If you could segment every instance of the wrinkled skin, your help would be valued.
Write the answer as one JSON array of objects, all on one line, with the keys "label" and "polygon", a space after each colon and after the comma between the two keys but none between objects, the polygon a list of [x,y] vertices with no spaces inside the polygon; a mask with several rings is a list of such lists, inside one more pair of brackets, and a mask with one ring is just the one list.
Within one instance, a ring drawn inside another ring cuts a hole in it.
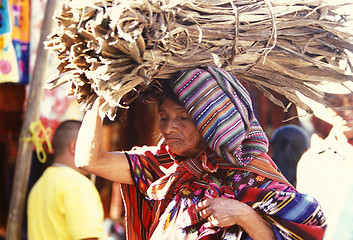
[{"label": "wrinkled skin", "polygon": [[194,158],[202,151],[206,151],[209,149],[206,142],[205,142],[192,119],[190,117],[188,113],[183,107],[179,105],[169,98],[166,98],[162,103],[158,110],[159,118],[159,128],[171,152],[181,156]]},{"label": "wrinkled skin", "polygon": [[212,199],[208,199],[199,203],[195,209],[195,213],[199,212],[200,216],[204,219],[206,219],[209,221],[204,226],[209,228],[216,227],[224,227],[231,226],[236,224],[241,226],[241,218],[252,213],[252,208],[245,204],[236,200],[224,198],[214,198]]}]

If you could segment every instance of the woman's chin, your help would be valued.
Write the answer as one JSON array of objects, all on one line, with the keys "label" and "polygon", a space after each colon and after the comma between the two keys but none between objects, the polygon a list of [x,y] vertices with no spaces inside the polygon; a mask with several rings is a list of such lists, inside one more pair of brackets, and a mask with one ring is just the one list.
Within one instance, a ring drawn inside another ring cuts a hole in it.
[{"label": "woman's chin", "polygon": [[179,156],[181,156],[191,158],[195,158],[199,152],[203,151],[201,150],[196,147],[192,146],[192,147],[182,143],[178,142],[174,141],[176,142],[171,142],[167,143],[170,152]]},{"label": "woman's chin", "polygon": [[169,146],[169,151],[174,154],[181,156],[183,156],[183,151],[179,148],[176,146],[172,144],[167,146]]},{"label": "woman's chin", "polygon": [[175,146],[171,145],[173,146],[168,145],[169,147],[169,151],[174,154],[179,155],[177,156],[189,157],[187,153],[188,152],[182,151],[184,150],[179,147]]}]

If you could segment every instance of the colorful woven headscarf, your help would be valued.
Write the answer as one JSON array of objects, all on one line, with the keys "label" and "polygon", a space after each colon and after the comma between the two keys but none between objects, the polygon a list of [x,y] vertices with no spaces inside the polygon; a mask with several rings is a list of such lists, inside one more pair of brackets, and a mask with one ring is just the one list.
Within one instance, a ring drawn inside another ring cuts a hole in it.
[{"label": "colorful woven headscarf", "polygon": [[207,69],[196,69],[188,71],[184,71],[179,77],[171,82],[170,86],[194,121],[201,134],[211,148],[220,156],[232,163],[242,166],[246,166],[255,156],[268,151],[268,140],[265,134],[254,115],[250,95],[237,79],[229,73],[222,69],[215,67],[207,67]]}]

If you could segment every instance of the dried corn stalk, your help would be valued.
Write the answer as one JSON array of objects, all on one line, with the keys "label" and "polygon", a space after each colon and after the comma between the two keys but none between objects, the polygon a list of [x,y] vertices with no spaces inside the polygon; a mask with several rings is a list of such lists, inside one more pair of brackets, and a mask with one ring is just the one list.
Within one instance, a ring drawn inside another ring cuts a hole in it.
[{"label": "dried corn stalk", "polygon": [[89,108],[96,97],[101,96],[107,101],[103,112],[113,119],[116,107],[124,105],[122,98],[132,91],[143,91],[148,84],[155,80],[162,81],[169,78],[181,70],[187,70],[206,65],[217,65],[231,72],[241,81],[252,82],[265,92],[268,97],[279,105],[283,104],[272,96],[267,89],[272,89],[284,95],[302,109],[311,110],[308,106],[299,99],[296,90],[316,101],[323,102],[321,93],[305,84],[317,84],[323,81],[330,82],[348,80],[353,80],[352,76],[339,66],[339,62],[346,61],[346,68],[352,67],[346,52],[353,52],[352,35],[338,29],[343,23],[343,17],[338,22],[335,7],[318,0],[280,1],[241,0],[237,1],[227,0],[96,0],[85,1],[69,0],[63,3],[61,12],[56,16],[57,26],[46,42],[46,47],[56,53],[60,61],[58,68],[60,76],[50,83],[54,87],[68,81],[72,82],[72,93],[77,95],[78,101],[84,103],[84,108]]}]

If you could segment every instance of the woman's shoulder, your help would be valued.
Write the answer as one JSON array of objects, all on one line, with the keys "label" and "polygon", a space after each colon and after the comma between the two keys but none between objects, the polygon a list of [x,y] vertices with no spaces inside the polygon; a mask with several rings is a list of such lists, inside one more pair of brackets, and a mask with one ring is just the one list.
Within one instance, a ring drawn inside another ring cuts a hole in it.
[{"label": "woman's shoulder", "polygon": [[147,152],[152,152],[150,153],[154,154],[158,151],[158,147],[156,146],[149,146],[146,145],[142,146],[134,146],[131,150],[127,151],[126,152],[126,153],[131,154],[143,155]]},{"label": "woman's shoulder", "polygon": [[136,146],[131,149],[131,150],[126,152],[128,155],[129,159],[132,164],[138,164],[141,168],[154,170],[159,175],[164,175],[164,173],[163,169],[167,169],[171,167],[174,163],[174,159],[170,156],[167,150],[162,146],[144,146],[140,147]]}]

